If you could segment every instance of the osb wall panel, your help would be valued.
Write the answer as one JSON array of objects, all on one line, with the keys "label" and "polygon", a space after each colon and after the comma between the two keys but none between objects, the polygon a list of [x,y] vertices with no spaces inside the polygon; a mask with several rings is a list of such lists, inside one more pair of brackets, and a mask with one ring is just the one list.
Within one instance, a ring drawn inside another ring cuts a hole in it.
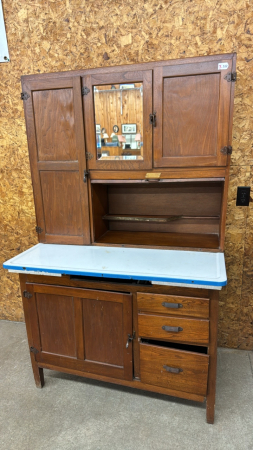
[{"label": "osb wall panel", "polygon": [[[1,64],[0,91],[0,137],[1,159],[0,187],[1,241],[1,262],[28,248],[38,241],[34,231],[35,219],[22,103],[20,99],[20,75],[25,74],[115,65],[229,52],[238,52],[237,66],[238,80],[236,84],[231,177],[229,192],[226,237],[226,255],[228,278],[228,287],[222,291],[220,301],[219,345],[244,349],[253,349],[253,293],[252,268],[253,246],[253,217],[252,206],[245,208],[235,206],[236,190],[238,185],[252,185],[253,147],[253,82],[252,75],[253,3],[249,0],[184,0],[129,0],[124,2],[115,0],[35,0],[3,0],[3,5],[11,63]],[[1,318],[22,321],[23,315],[17,277],[1,270]]]}]

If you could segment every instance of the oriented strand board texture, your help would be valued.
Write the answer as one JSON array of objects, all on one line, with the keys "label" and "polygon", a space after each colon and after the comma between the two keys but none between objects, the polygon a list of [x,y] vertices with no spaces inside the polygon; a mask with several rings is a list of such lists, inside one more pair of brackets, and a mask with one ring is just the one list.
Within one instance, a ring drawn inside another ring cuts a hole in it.
[{"label": "oriented strand board texture", "polygon": [[[11,63],[1,64],[0,91],[0,119],[1,173],[0,177],[1,201],[1,262],[35,244],[37,240],[34,230],[35,218],[24,121],[23,106],[20,100],[20,75],[25,74],[114,65],[237,51],[238,57],[238,80],[236,84],[231,179],[229,194],[226,237],[226,256],[228,275],[228,287],[221,293],[220,302],[219,345],[244,349],[253,349],[253,283],[252,270],[253,248],[253,207],[245,208],[235,206],[236,189],[238,185],[252,185],[253,145],[253,80],[252,76],[253,60],[252,44],[253,36],[253,3],[249,0],[184,0],[129,0],[124,2],[117,0],[3,0],[3,5]],[[1,318],[22,321],[23,316],[17,275],[11,275],[1,269]]]}]

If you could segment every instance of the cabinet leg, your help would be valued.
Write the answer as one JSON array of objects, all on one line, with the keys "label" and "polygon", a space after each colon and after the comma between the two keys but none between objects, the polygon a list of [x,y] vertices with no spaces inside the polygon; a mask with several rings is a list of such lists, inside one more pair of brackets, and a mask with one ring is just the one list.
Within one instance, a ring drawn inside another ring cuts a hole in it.
[{"label": "cabinet leg", "polygon": [[44,376],[43,369],[38,367],[36,363],[34,362],[32,362],[32,365],[34,377],[35,383],[37,388],[42,388],[44,385]]},{"label": "cabinet leg", "polygon": [[207,423],[212,424],[214,423],[215,407],[215,391],[212,396],[212,394],[210,394],[208,395],[206,401],[206,419]]},{"label": "cabinet leg", "polygon": [[217,291],[212,291],[210,301],[210,325],[209,348],[209,360],[208,383],[207,389],[206,408],[206,417],[207,423],[212,424],[214,423],[215,407],[216,377],[217,363],[217,343],[218,321],[218,304],[219,296]]}]

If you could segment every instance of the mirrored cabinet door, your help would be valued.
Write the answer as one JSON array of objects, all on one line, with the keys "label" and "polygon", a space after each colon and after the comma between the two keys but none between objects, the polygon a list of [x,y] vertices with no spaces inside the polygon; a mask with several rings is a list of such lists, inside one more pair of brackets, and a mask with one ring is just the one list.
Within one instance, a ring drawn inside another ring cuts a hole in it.
[{"label": "mirrored cabinet door", "polygon": [[149,116],[152,112],[152,70],[144,71],[114,73],[89,75],[83,78],[83,93],[85,113],[85,121],[88,168],[95,169],[147,169],[152,167],[152,126]]}]

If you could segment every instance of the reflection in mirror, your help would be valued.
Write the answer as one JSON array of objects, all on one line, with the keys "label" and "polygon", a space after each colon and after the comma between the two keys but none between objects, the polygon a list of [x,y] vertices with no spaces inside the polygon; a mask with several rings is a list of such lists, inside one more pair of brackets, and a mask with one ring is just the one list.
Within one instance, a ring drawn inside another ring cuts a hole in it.
[{"label": "reflection in mirror", "polygon": [[96,133],[97,159],[118,160],[143,160],[143,85],[140,81],[139,83],[133,83],[95,86],[93,90],[94,94]]}]

